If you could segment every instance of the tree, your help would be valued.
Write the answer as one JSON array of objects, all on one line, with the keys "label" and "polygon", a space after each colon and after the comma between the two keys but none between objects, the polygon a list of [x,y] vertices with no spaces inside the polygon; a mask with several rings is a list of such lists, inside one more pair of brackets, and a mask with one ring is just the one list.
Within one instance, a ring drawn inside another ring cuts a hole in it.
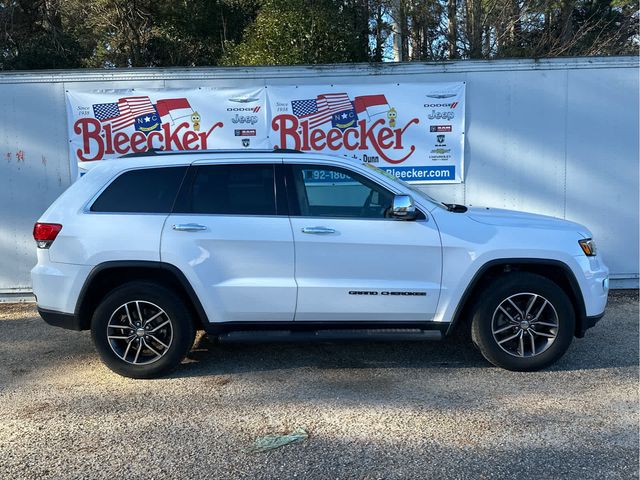
[{"label": "tree", "polygon": [[447,37],[448,55],[450,59],[458,59],[457,34],[457,4],[456,0],[447,0],[447,20],[448,26],[447,33]]},{"label": "tree", "polygon": [[82,57],[88,54],[80,48],[75,38],[64,31],[62,6],[60,0],[23,0],[21,1],[0,1],[0,69],[24,69],[67,68],[80,66]]},{"label": "tree", "polygon": [[184,0],[180,2],[169,0],[0,0],[0,23],[3,33],[0,37],[0,69],[96,67],[191,66],[216,64],[224,53],[225,45],[231,41],[239,41],[246,26],[254,20],[257,9],[257,0]]},{"label": "tree", "polygon": [[392,24],[390,23],[391,13],[390,9],[385,0],[371,0],[369,7],[371,14],[370,21],[370,35],[372,38],[372,43],[371,60],[375,62],[382,62],[385,58],[385,47],[392,33]]},{"label": "tree", "polygon": [[536,57],[637,54],[639,44],[637,0],[0,0],[0,69],[151,67],[217,65],[272,65],[383,61],[393,58],[394,44],[404,61],[473,58]]},{"label": "tree", "polygon": [[82,37],[93,43],[95,53],[87,62],[88,66],[191,66],[216,64],[223,55],[227,42],[239,40],[245,27],[254,19],[257,3],[252,0],[196,0],[177,2],[170,0],[92,0],[88,2],[81,0],[72,0],[73,15],[79,15],[83,9],[90,13],[85,23],[91,33]]},{"label": "tree", "polygon": [[227,65],[281,65],[356,62],[369,61],[368,34],[368,15],[363,17],[359,10],[363,5],[362,1],[344,0],[264,0],[258,12],[255,22],[248,27],[241,42],[228,42],[228,49],[221,63]]}]

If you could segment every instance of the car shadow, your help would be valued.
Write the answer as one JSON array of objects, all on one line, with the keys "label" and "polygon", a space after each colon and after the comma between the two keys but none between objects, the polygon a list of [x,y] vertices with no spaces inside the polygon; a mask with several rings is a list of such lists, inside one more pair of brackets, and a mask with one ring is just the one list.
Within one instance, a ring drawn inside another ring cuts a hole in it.
[{"label": "car shadow", "polygon": [[[415,369],[448,368],[465,369],[492,368],[472,344],[468,328],[461,326],[451,336],[439,341],[401,342],[372,342],[274,343],[224,344],[205,336],[201,338],[181,367],[174,371],[171,376],[195,376],[278,370],[289,370],[305,368],[334,369],[408,368]],[[581,339],[574,339],[568,351],[560,360],[544,371],[574,371],[603,369],[638,368],[640,328],[638,321],[638,290],[633,290],[611,292],[606,315]]]},{"label": "car shadow", "polygon": [[[266,372],[294,373],[298,370],[333,371],[416,369],[425,370],[420,374],[437,375],[438,370],[484,370],[504,372],[488,363],[473,346],[468,334],[457,332],[452,336],[441,341],[402,342],[266,343],[221,343],[206,336],[201,337],[183,363],[165,378],[217,376]],[[8,318],[0,320],[0,391],[17,382],[27,381],[40,372],[65,369],[89,362],[97,368],[102,368],[91,341],[89,332],[72,332],[48,326],[37,317],[32,307],[21,307]],[[639,347],[638,298],[637,293],[633,295],[613,294],[605,317],[581,339],[574,339],[569,351],[555,364],[548,368],[546,372],[582,371],[602,369],[613,375],[625,368],[638,368]]]},{"label": "car shadow", "polygon": [[[250,372],[295,370],[304,368],[325,369],[440,369],[447,368],[464,369],[493,368],[473,345],[468,335],[459,334],[441,341],[402,342],[329,342],[315,343],[311,342],[297,343],[221,343],[204,335],[196,344],[181,367],[172,373],[170,377],[182,377],[237,374]],[[623,336],[608,334],[606,322],[602,322],[582,339],[575,339],[568,352],[555,364],[545,371],[569,371],[632,367],[638,367],[638,351],[629,345],[634,335],[630,332]],[[625,348],[617,348],[616,344],[625,344]],[[635,335],[637,345],[637,327]]]}]

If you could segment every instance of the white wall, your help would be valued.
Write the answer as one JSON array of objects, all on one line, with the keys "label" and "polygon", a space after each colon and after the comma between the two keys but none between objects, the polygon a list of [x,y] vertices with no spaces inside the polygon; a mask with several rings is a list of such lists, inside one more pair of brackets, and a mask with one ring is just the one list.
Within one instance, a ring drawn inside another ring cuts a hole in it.
[{"label": "white wall", "polygon": [[167,88],[209,86],[245,86],[283,84],[465,81],[467,85],[466,123],[465,184],[421,187],[445,201],[537,212],[577,221],[590,227],[612,272],[613,286],[638,287],[639,264],[639,90],[638,57],[615,57],[539,60],[463,61],[429,64],[344,65],[313,67],[206,69],[145,69],[102,71],[28,72],[0,73],[0,296],[30,291],[29,271],[35,262],[35,246],[30,234],[34,221],[71,182],[64,89],[89,90],[100,88]]}]

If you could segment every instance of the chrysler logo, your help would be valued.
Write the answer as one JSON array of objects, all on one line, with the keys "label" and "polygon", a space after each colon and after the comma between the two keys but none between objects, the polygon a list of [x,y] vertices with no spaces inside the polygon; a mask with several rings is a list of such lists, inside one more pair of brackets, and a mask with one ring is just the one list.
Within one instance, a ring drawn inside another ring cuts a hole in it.
[{"label": "chrysler logo", "polygon": [[452,94],[445,93],[441,94],[427,94],[426,96],[430,98],[440,99],[444,99],[449,98],[456,96],[456,94]]},{"label": "chrysler logo", "polygon": [[257,102],[261,99],[257,98],[249,97],[235,97],[233,98],[229,98],[228,101],[238,103],[246,103]]}]

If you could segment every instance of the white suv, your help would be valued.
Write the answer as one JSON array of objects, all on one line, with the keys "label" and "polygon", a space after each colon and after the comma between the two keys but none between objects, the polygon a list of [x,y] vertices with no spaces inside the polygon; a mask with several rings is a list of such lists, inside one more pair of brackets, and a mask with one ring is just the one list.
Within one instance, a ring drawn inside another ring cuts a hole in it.
[{"label": "white suv", "polygon": [[603,315],[608,295],[608,270],[597,253],[590,232],[579,224],[544,216],[510,211],[443,204],[377,168],[340,157],[277,150],[242,152],[156,152],[100,163],[64,192],[35,224],[34,235],[38,248],[38,262],[31,273],[40,316],[49,324],[76,330],[91,329],[94,344],[106,365],[119,374],[138,378],[158,376],[179,364],[191,348],[197,328],[223,341],[320,339],[424,340],[442,338],[458,324],[470,324],[473,341],[490,363],[512,370],[536,370],[550,365],[566,351],[574,336],[580,337]]}]

